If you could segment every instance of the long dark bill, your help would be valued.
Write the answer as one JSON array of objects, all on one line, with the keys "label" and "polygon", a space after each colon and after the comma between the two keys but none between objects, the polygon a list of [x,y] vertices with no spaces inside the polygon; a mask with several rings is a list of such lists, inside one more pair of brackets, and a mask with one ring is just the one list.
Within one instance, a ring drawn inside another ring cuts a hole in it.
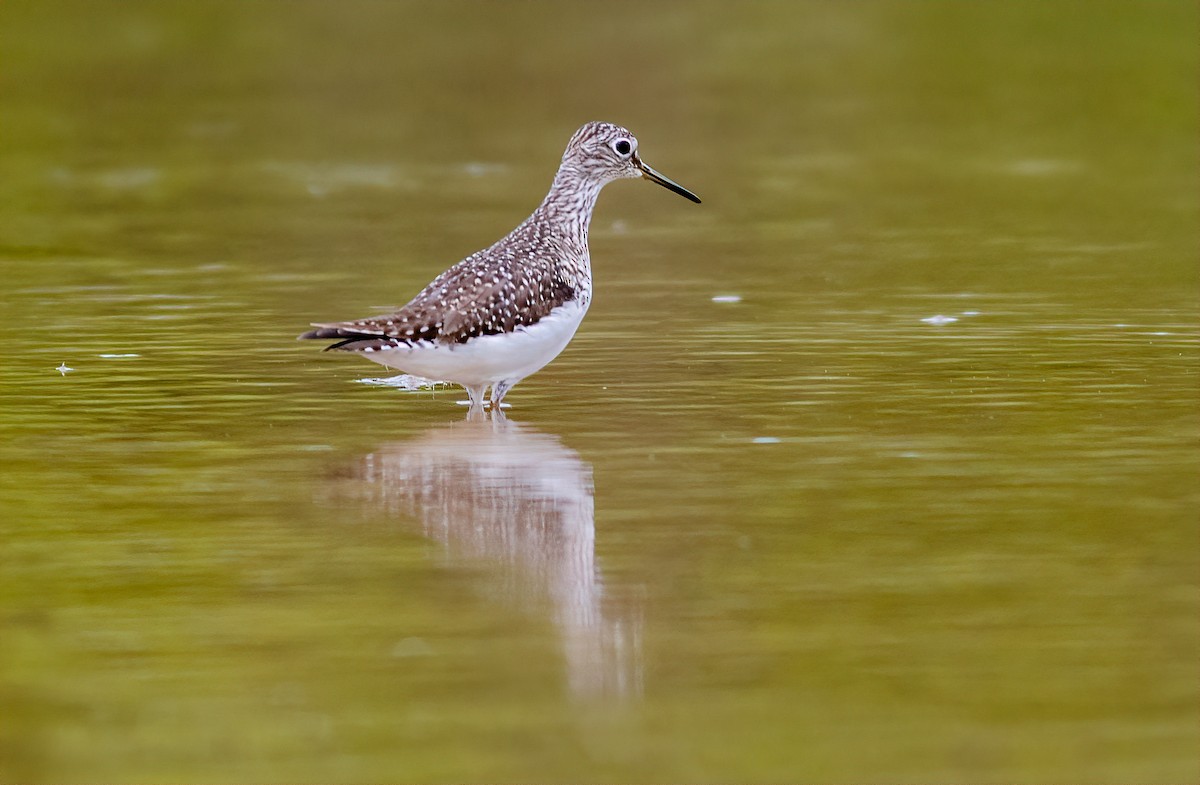
[{"label": "long dark bill", "polygon": [[645,178],[666,188],[684,197],[697,204],[701,203],[700,198],[682,186],[661,174],[648,165],[638,159],[637,164]]}]

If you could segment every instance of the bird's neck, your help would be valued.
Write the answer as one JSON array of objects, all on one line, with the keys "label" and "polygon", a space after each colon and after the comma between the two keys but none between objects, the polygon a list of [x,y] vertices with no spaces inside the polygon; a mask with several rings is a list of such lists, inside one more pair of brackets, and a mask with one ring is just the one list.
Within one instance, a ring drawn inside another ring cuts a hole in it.
[{"label": "bird's neck", "polygon": [[565,164],[558,170],[547,196],[535,212],[535,216],[545,222],[558,239],[585,258],[588,254],[588,236],[589,226],[595,204],[604,182],[588,176],[576,169]]}]

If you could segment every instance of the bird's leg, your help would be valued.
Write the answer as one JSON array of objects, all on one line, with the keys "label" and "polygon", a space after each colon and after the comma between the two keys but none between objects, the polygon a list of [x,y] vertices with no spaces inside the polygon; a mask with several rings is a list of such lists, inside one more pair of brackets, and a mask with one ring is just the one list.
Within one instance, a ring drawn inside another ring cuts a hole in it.
[{"label": "bird's leg", "polygon": [[464,385],[464,389],[467,391],[470,401],[470,410],[482,409],[486,390],[486,385],[468,386]]},{"label": "bird's leg", "polygon": [[490,407],[493,412],[499,411],[503,399],[506,394],[515,384],[517,380],[504,380],[495,383],[492,387]]}]

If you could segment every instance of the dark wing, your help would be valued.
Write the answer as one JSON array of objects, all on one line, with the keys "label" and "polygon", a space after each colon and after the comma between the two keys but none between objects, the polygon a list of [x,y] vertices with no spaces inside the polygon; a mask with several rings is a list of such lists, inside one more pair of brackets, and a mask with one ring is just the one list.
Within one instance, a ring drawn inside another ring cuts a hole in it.
[{"label": "dark wing", "polygon": [[363,350],[389,348],[422,341],[434,341],[448,344],[462,343],[476,336],[510,332],[517,327],[534,324],[553,310],[576,296],[577,281],[559,265],[527,257],[520,264],[495,247],[487,252],[474,254],[443,273],[403,308],[392,314],[346,322],[314,324],[315,329],[302,335],[299,339],[340,339],[328,349]]}]

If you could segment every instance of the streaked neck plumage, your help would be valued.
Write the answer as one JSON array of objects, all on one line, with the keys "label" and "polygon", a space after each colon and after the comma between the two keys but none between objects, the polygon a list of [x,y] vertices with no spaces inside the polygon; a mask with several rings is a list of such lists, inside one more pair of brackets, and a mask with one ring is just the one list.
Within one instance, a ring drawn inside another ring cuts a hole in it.
[{"label": "streaked neck plumage", "polygon": [[565,161],[556,174],[548,194],[530,218],[545,223],[569,251],[589,261],[588,242],[589,225],[598,196],[606,182]]}]

